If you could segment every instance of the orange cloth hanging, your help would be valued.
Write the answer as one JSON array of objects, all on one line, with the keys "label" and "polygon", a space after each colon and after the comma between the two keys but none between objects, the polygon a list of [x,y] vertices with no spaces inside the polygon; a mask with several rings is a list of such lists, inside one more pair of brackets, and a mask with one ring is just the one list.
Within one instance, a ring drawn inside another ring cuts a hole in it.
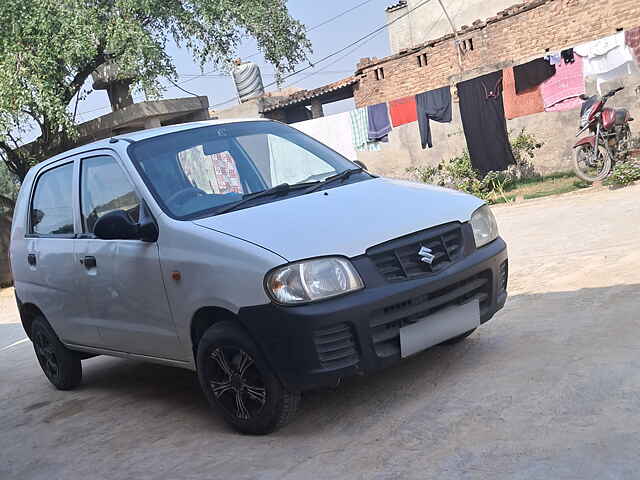
[{"label": "orange cloth hanging", "polygon": [[544,111],[544,103],[539,86],[525,91],[520,94],[516,94],[514,73],[512,67],[503,69],[503,96],[505,115],[508,120],[524,116],[542,112]]},{"label": "orange cloth hanging", "polygon": [[414,122],[417,120],[417,109],[415,95],[389,101],[389,107],[391,119],[393,127],[397,127],[404,124]]}]

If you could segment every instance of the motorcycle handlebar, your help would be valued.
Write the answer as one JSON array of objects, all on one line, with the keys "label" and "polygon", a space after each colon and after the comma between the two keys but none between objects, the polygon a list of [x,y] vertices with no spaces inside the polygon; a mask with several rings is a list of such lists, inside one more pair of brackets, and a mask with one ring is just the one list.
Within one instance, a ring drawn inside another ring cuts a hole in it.
[{"label": "motorcycle handlebar", "polygon": [[613,96],[618,92],[624,89],[624,86],[622,86],[612,90],[603,97],[603,98],[607,99],[612,97]]}]

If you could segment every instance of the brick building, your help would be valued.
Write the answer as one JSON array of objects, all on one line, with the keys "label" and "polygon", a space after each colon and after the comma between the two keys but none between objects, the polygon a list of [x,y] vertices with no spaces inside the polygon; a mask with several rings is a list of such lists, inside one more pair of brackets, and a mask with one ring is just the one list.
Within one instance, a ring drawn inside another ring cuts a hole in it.
[{"label": "brick building", "polygon": [[[461,52],[459,61],[453,33],[425,42],[384,58],[363,58],[357,66],[353,88],[355,104],[359,107],[380,103],[449,85],[544,56],[548,51],[553,52],[611,35],[640,25],[640,2],[636,0],[532,0],[510,7],[487,19],[474,21],[471,25],[457,31]],[[418,127],[415,123],[402,125],[391,132],[388,143],[378,152],[360,152],[357,157],[376,173],[394,177],[408,177],[410,168],[425,165],[434,165],[443,160],[459,155],[466,146],[458,106],[453,107],[453,122],[446,124],[432,123],[434,149],[421,149]],[[540,172],[566,171],[572,168],[573,146],[578,124],[579,110],[563,112],[544,112],[507,121],[508,130],[516,132],[524,128],[545,145],[537,152],[534,163]],[[640,118],[640,79],[629,77],[614,81],[615,85],[605,87],[627,86],[612,102],[612,106],[629,108],[634,118]],[[587,80],[587,95],[596,94],[595,81]],[[632,125],[632,131],[637,135],[639,126]]]},{"label": "brick building", "polygon": [[548,51],[556,51],[613,34],[620,29],[628,29],[640,25],[640,0],[533,0],[528,2],[515,5],[484,21],[478,20],[468,27],[458,31],[462,51],[462,69],[459,64],[453,34],[448,34],[381,59],[362,59],[357,67],[356,76],[358,83],[354,89],[356,106],[364,106],[423,92],[506,67],[519,64],[544,55]]}]

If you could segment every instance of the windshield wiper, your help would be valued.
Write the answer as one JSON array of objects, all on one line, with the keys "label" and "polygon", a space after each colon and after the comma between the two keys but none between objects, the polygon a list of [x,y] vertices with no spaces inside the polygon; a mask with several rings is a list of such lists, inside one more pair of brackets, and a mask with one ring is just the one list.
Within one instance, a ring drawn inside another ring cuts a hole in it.
[{"label": "windshield wiper", "polygon": [[291,191],[303,188],[308,188],[310,184],[314,186],[319,183],[319,181],[309,182],[291,185],[287,183],[280,184],[265,190],[244,195],[242,199],[225,207],[216,210],[216,214],[222,214],[236,209],[255,199],[266,197],[277,194],[285,194]]},{"label": "windshield wiper", "polygon": [[304,194],[312,193],[316,191],[330,183],[337,181],[343,181],[349,178],[352,174],[360,173],[365,170],[359,166],[358,168],[348,169],[341,172],[337,174],[330,176],[326,178],[321,182],[311,187],[307,190],[302,193]]}]

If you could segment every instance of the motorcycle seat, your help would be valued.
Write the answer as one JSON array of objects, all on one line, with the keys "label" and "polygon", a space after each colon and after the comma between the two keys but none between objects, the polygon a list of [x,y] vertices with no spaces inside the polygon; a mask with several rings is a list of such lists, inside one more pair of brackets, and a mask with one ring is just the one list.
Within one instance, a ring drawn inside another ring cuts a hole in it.
[{"label": "motorcycle seat", "polygon": [[615,124],[618,125],[624,125],[626,122],[631,121],[630,112],[626,109],[616,109],[615,112]]}]

